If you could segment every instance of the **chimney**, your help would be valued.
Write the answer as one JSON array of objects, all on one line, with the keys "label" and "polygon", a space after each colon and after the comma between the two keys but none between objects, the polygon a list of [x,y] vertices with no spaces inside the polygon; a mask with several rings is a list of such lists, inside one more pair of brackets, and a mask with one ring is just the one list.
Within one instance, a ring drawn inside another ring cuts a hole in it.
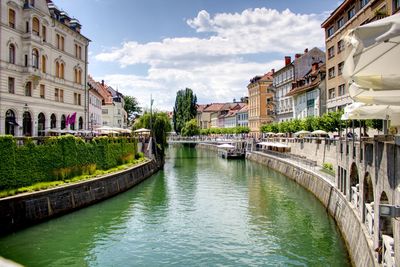
[{"label": "chimney", "polygon": [[275,72],[275,69],[271,69],[272,74],[276,73]]},{"label": "chimney", "polygon": [[312,65],[312,72],[314,72],[318,69],[319,63],[318,62],[314,62]]},{"label": "chimney", "polygon": [[308,48],[305,48],[304,53],[304,54],[308,53]]},{"label": "chimney", "polygon": [[296,55],[295,53],[295,59],[297,59],[301,57],[301,54],[297,53]]},{"label": "chimney", "polygon": [[289,56],[285,56],[285,66],[289,65],[291,62],[291,57]]},{"label": "chimney", "polygon": [[102,79],[101,84],[104,88],[104,80],[103,81]]}]

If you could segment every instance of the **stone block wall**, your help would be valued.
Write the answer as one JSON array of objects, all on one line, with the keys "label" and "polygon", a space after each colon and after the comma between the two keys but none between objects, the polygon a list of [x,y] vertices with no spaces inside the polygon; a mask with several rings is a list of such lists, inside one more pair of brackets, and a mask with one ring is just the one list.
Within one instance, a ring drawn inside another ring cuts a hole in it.
[{"label": "stone block wall", "polygon": [[155,161],[150,161],[120,172],[119,172],[86,181],[33,193],[29,193],[0,199],[0,235],[4,235],[14,231],[43,221],[54,217],[59,216],[95,203],[127,190],[144,180],[161,168]]}]

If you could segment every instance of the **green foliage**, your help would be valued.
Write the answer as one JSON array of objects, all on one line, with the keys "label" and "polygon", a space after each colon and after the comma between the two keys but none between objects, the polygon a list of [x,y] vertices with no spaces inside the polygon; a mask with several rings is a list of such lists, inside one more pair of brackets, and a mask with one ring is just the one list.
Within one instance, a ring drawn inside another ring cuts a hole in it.
[{"label": "green foliage", "polygon": [[323,168],[329,171],[333,171],[333,164],[331,163],[326,162],[324,163],[323,164]]},{"label": "green foliage", "polygon": [[197,97],[189,87],[184,90],[180,90],[177,92],[173,114],[173,121],[174,129],[176,133],[181,133],[182,129],[185,127],[185,123],[196,117],[197,111]]},{"label": "green foliage", "polygon": [[138,102],[136,98],[132,96],[124,96],[124,100],[125,104],[124,103],[124,108],[127,113],[128,117],[128,122],[131,123],[135,118],[135,113],[138,113],[142,111],[142,108],[140,107]]},{"label": "green foliage", "polygon": [[163,156],[165,148],[167,145],[167,135],[172,129],[171,125],[170,120],[167,113],[163,112],[156,112],[151,115],[150,113],[146,113],[141,116],[135,124],[133,129],[145,128],[150,129],[152,128],[154,133],[154,137],[158,145],[157,150],[158,148],[159,155]]},{"label": "green foliage", "polygon": [[201,129],[200,131],[200,135],[220,134],[236,134],[249,133],[250,131],[249,127],[239,126],[238,127],[228,128],[217,128]]},{"label": "green foliage", "polygon": [[200,129],[198,125],[197,126],[197,121],[194,119],[191,120],[187,122],[182,130],[181,135],[186,136],[192,136],[199,135],[200,131]]},{"label": "green foliage", "polygon": [[36,183],[63,180],[79,175],[93,173],[97,169],[105,170],[133,160],[137,150],[137,141],[134,139],[101,137],[95,138],[92,142],[86,143],[82,139],[69,135],[58,137],[51,137],[45,141],[43,145],[35,145],[32,141],[28,139],[25,145],[17,147],[14,139],[10,136],[0,136],[0,159],[2,163],[0,166],[0,190],[9,189],[13,189],[31,185]]},{"label": "green foliage", "polygon": [[[340,119],[343,113],[343,111],[331,112],[323,114],[321,117],[308,117],[302,120],[298,119],[278,123],[276,122],[268,124],[262,125],[260,129],[263,133],[271,132],[275,133],[279,132],[290,133],[294,133],[301,130],[306,130],[311,132],[317,130],[323,130],[327,132],[332,132],[339,131],[340,128],[345,128],[347,123],[349,128],[353,122],[355,128],[360,126],[359,121],[344,121]],[[382,129],[382,120],[367,120],[366,125],[371,128]]]}]

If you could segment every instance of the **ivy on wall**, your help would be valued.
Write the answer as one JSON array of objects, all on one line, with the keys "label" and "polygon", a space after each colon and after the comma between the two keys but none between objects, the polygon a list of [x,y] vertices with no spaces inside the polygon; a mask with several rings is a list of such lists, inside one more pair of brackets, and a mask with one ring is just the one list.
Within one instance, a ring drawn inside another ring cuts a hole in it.
[{"label": "ivy on wall", "polygon": [[69,135],[58,137],[51,137],[45,140],[44,144],[38,145],[34,144],[30,139],[26,139],[24,146],[17,146],[16,141],[13,136],[0,136],[0,190],[18,188],[31,185],[35,183],[67,179],[82,174],[91,174],[97,169],[105,170],[129,162],[134,159],[137,149],[137,139],[100,137],[95,138],[90,142],[86,142],[80,138]]}]

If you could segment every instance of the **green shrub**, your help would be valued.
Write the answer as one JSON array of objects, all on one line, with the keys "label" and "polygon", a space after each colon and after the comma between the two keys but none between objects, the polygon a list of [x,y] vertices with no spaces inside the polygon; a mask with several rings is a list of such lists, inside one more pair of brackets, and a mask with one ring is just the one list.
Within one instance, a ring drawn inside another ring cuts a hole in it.
[{"label": "green shrub", "polygon": [[96,169],[107,170],[121,164],[133,162],[136,157],[137,145],[137,139],[99,137],[88,143],[81,139],[69,135],[58,137],[51,137],[45,140],[44,144],[40,145],[35,145],[29,137],[23,146],[17,146],[13,136],[0,136],[0,190],[9,190],[17,188],[26,187],[42,182],[50,182],[60,180],[66,180],[75,176],[91,174],[95,173]]}]

